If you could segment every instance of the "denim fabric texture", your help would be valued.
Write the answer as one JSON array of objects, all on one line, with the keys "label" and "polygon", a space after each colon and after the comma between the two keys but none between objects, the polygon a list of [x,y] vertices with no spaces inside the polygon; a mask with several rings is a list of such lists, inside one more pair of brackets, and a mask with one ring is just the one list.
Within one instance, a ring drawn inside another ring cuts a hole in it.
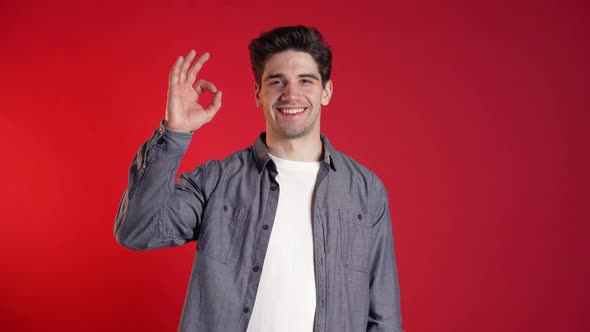
[{"label": "denim fabric texture", "polygon": [[[250,147],[232,154],[225,159],[206,162],[191,172],[181,174],[175,185],[174,180],[181,160],[192,139],[193,133],[181,133],[168,130],[161,124],[139,150],[130,167],[128,187],[123,195],[116,218],[114,228],[116,240],[125,247],[136,250],[147,250],[181,245],[198,240],[192,273],[178,331],[246,331],[255,300],[280,193],[280,186],[275,180],[277,169],[266,148],[264,132]],[[323,134],[324,156],[314,189],[312,218],[317,302],[315,315],[314,332],[402,331],[398,281],[387,193],[381,181],[370,171],[334,148]],[[200,142],[195,138],[196,150]]]}]

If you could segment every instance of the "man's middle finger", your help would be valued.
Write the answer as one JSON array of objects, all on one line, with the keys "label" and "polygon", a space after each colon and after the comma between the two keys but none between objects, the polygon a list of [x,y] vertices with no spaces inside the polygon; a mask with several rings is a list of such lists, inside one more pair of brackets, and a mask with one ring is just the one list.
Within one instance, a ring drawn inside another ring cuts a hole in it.
[{"label": "man's middle finger", "polygon": [[205,62],[209,59],[209,53],[205,52],[192,64],[187,73],[186,79],[187,83],[191,84],[191,86],[194,82],[198,73],[202,67]]},{"label": "man's middle finger", "polygon": [[191,50],[186,56],[180,71],[180,80],[182,83],[186,79],[187,71],[192,61],[196,55],[196,51],[192,50]]}]

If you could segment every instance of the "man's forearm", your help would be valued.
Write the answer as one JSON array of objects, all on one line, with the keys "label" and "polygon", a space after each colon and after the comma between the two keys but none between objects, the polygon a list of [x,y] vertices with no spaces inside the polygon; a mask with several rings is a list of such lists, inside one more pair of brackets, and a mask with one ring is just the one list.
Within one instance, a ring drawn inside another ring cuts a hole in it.
[{"label": "man's forearm", "polygon": [[[172,220],[169,215],[170,205],[188,204],[181,201],[188,196],[177,192],[174,188],[174,179],[181,159],[189,145],[192,135],[188,133],[176,133],[168,130],[161,124],[150,138],[141,146],[133,161],[129,171],[129,182],[120,204],[115,223],[115,236],[118,242],[126,247],[137,250],[142,250],[182,244],[188,241],[182,237],[192,236],[194,225],[180,225],[188,220],[195,219],[188,215],[179,220]],[[176,224],[176,227],[165,227],[164,223]]]}]

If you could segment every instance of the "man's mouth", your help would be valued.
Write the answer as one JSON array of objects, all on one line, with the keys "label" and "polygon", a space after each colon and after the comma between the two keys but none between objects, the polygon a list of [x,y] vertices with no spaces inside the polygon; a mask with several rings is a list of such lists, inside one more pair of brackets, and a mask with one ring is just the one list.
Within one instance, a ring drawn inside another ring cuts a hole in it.
[{"label": "man's mouth", "polygon": [[277,107],[277,110],[281,113],[287,115],[293,115],[298,114],[303,112],[308,108],[306,107]]}]

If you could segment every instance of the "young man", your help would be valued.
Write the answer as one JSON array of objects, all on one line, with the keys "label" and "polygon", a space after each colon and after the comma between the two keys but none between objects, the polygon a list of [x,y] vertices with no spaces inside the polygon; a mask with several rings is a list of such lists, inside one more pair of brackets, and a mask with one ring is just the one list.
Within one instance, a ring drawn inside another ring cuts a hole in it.
[{"label": "young man", "polygon": [[[191,173],[183,173],[174,186],[175,173],[195,131],[212,119],[221,106],[221,93],[212,83],[202,80],[195,82],[199,71],[210,55],[204,53],[193,63],[196,53],[192,50],[185,58],[179,57],[171,70],[165,121],[139,150],[130,169],[129,186],[123,196],[115,223],[115,237],[124,247],[141,250],[181,245],[194,240],[199,242],[179,330],[190,331],[401,331],[399,292],[387,195],[383,184],[373,173],[334,148],[320,132],[321,107],[329,104],[333,87],[330,77],[332,53],[316,29],[302,26],[276,28],[253,40],[249,47],[255,78],[255,97],[257,106],[263,110],[267,128],[250,148],[235,153],[221,161],[209,161]],[[205,90],[215,94],[209,107],[202,107],[197,100]]]}]

